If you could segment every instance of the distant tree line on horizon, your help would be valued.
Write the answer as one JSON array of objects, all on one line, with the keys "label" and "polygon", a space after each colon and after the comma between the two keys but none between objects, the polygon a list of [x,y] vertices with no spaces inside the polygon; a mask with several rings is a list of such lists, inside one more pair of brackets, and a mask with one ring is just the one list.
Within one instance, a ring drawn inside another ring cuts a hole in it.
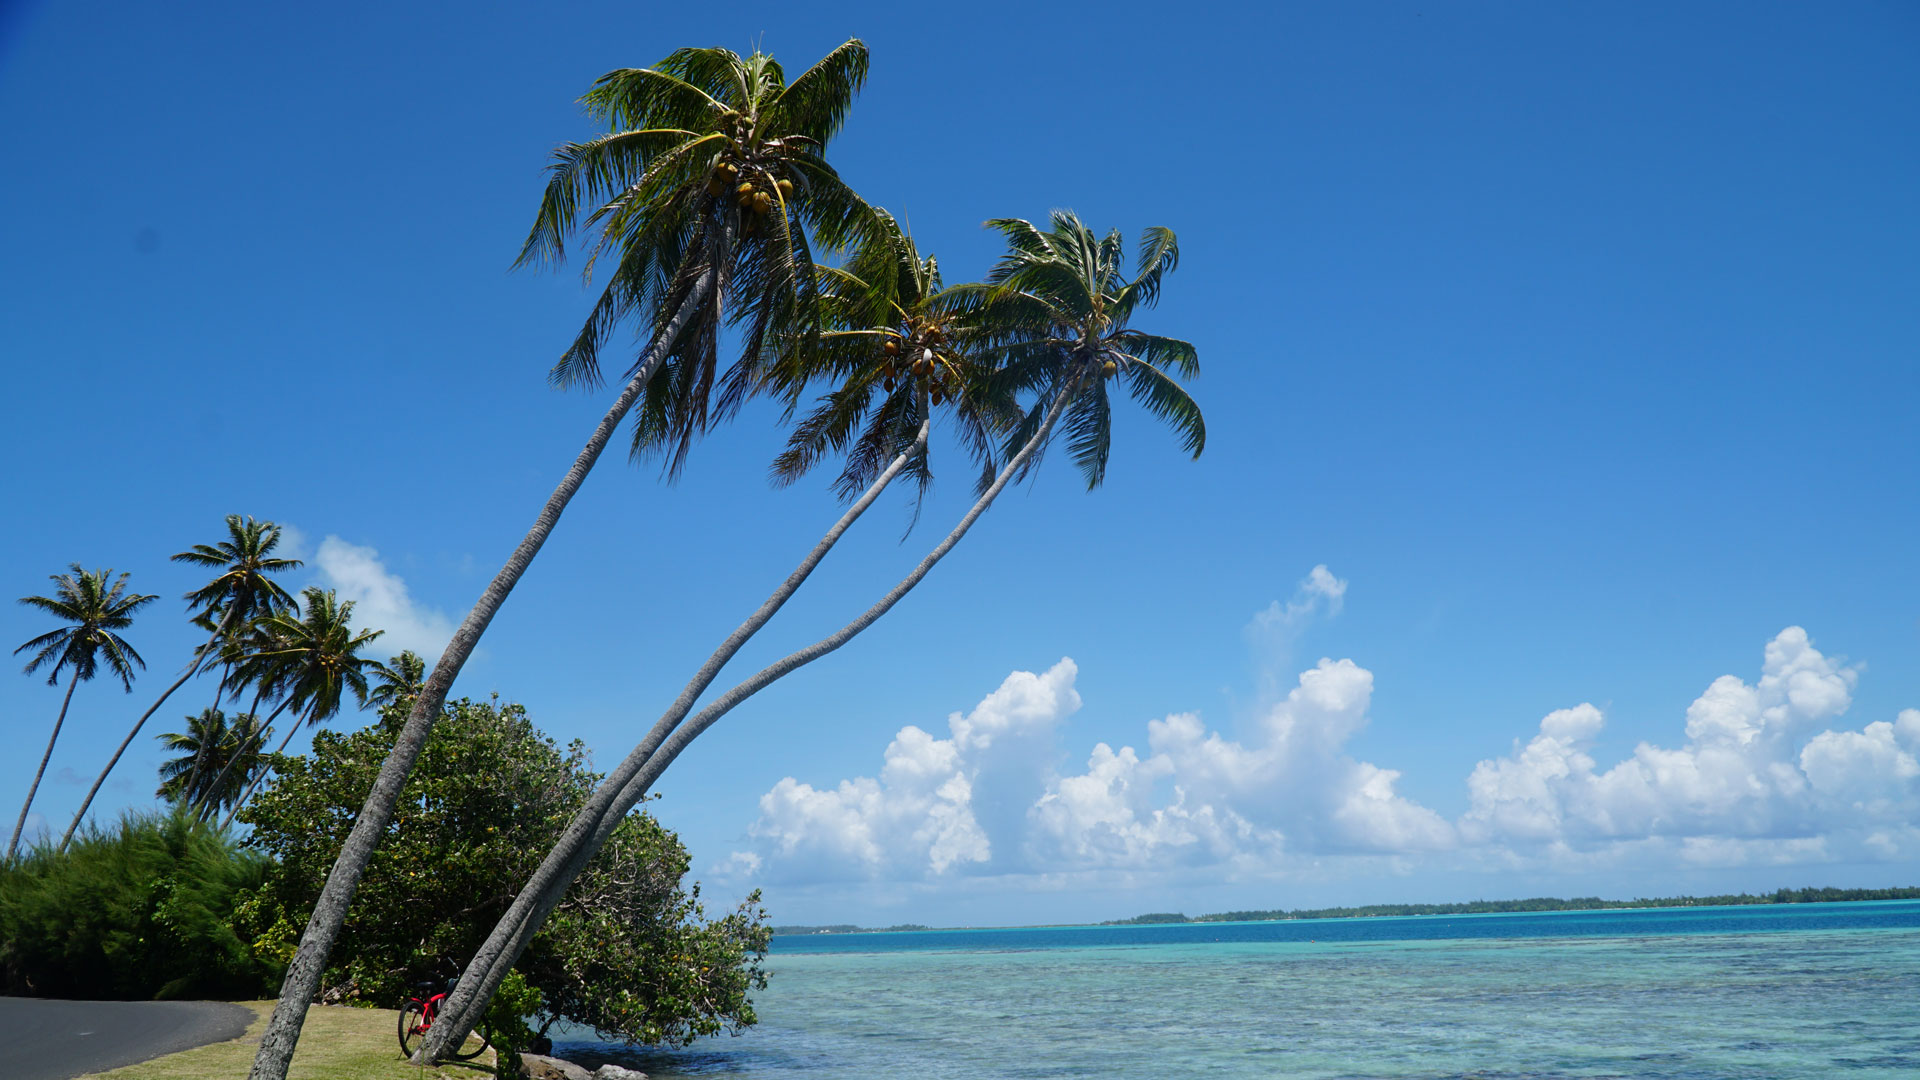
[{"label": "distant tree line on horizon", "polygon": [[[1194,916],[1177,913],[1148,913],[1125,919],[1073,925],[1123,926],[1334,918],[1478,914],[1697,906],[1732,906],[1920,899],[1920,887],[1852,889],[1806,887],[1797,889],[1782,888],[1771,893],[1608,900],[1596,897],[1544,898],[1440,904],[1394,904],[1331,908],[1226,912]],[[852,924],[777,925],[770,928],[774,936],[830,934],[906,932],[953,929],[908,923],[884,927],[865,927]]]},{"label": "distant tree line on horizon", "polygon": [[1107,921],[1097,925],[1146,925],[1191,923],[1273,921],[1303,919],[1479,914],[1704,906],[1732,906],[1920,899],[1920,887],[1853,889],[1804,887],[1797,889],[1782,888],[1771,893],[1609,900],[1596,897],[1542,898],[1438,904],[1391,904],[1311,909],[1233,911],[1190,917],[1180,913],[1149,913],[1127,919]]},{"label": "distant tree line on horizon", "polygon": [[879,933],[929,931],[935,928],[926,925],[909,923],[876,928],[863,927],[851,924],[809,925],[779,925],[771,927],[771,933],[776,936],[857,933]]}]

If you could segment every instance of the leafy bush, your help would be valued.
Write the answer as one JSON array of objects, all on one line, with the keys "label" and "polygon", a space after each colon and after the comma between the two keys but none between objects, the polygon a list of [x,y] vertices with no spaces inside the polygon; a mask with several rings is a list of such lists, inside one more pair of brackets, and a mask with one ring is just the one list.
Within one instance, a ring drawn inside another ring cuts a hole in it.
[{"label": "leafy bush", "polygon": [[[598,781],[578,743],[562,749],[535,728],[520,705],[460,700],[445,707],[403,789],[396,814],[363,876],[322,985],[322,999],[393,1007],[421,983],[439,989],[469,959]],[[765,985],[761,965],[769,935],[756,897],[719,919],[708,921],[694,889],[681,888],[690,859],[677,837],[646,813],[633,813],[621,824],[520,959],[514,991],[549,1019],[562,1016],[618,1039],[675,1044],[755,1022],[749,993]],[[279,759],[270,785],[239,816],[254,828],[246,843],[275,859],[265,881],[240,904],[236,922],[261,957],[283,966],[290,958],[328,872],[406,716],[398,705],[357,733],[319,732],[310,755]]]},{"label": "leafy bush", "polygon": [[11,866],[0,867],[0,984],[8,994],[91,999],[248,997],[270,992],[268,970],[229,926],[237,896],[255,891],[265,879],[265,858],[241,849],[229,836],[185,814],[127,814],[111,829],[89,828],[63,855],[45,843]]}]

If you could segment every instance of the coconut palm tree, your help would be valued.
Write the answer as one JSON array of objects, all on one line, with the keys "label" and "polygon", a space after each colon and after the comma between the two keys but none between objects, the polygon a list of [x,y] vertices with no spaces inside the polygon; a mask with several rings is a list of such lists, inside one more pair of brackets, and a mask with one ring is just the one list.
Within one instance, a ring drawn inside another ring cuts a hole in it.
[{"label": "coconut palm tree", "polygon": [[67,624],[34,638],[14,650],[15,655],[32,649],[33,655],[23,670],[29,674],[49,665],[48,685],[55,686],[63,670],[69,673],[68,685],[46,748],[8,843],[5,861],[12,862],[27,816],[63,725],[76,685],[94,678],[102,661],[130,694],[135,667],[144,668],[144,660],[118,633],[130,625],[135,612],[158,597],[126,592],[128,574],[123,573],[109,585],[112,570],[85,571],[78,563],[70,564],[71,573],[49,576],[56,586],[53,597],[29,596],[18,601],[62,620]]},{"label": "coconut palm tree", "polygon": [[[1187,342],[1138,332],[1127,325],[1135,313],[1156,303],[1164,276],[1178,265],[1177,240],[1170,229],[1150,229],[1142,236],[1137,264],[1130,277],[1124,264],[1125,244],[1117,232],[1099,238],[1069,211],[1059,211],[1044,231],[1021,219],[1001,219],[987,223],[1005,236],[1010,248],[983,286],[955,286],[961,305],[952,323],[957,341],[998,352],[1005,360],[988,382],[999,388],[1034,392],[1037,400],[1006,436],[1004,460],[955,529],[879,601],[839,631],[764,668],[682,723],[688,709],[668,713],[584,805],[470,963],[415,1061],[442,1055],[470,1031],[486,1001],[576,877],[627,813],[691,741],[744,701],[780,678],[840,648],[892,609],[961,540],[1009,482],[1027,475],[1064,418],[1070,452],[1093,488],[1103,481],[1111,445],[1109,381],[1125,373],[1132,396],[1181,435],[1183,447],[1197,458],[1204,447],[1204,422],[1198,407],[1165,369],[1186,377],[1198,375],[1197,351]],[[809,439],[804,424],[795,439]]]},{"label": "coconut palm tree", "polygon": [[[303,591],[303,612],[280,612],[264,620],[272,651],[249,655],[247,662],[271,665],[273,674],[262,676],[284,694],[284,704],[293,708],[295,717],[275,754],[283,754],[303,719],[307,728],[315,727],[339,713],[348,692],[363,709],[370,698],[366,670],[377,663],[357,653],[385,633],[381,629],[355,632],[351,624],[353,601],[340,601],[334,591],[311,587]],[[263,779],[266,771],[262,768],[233,803],[221,827],[226,828]]]},{"label": "coconut palm tree", "polygon": [[[239,796],[242,785],[253,779],[264,766],[263,742],[270,729],[261,725],[252,713],[237,714],[230,720],[221,710],[210,708],[187,718],[187,731],[179,733],[166,733],[156,736],[166,750],[178,755],[162,762],[159,771],[161,782],[155,794],[185,807],[195,807],[203,819],[221,807],[229,806]],[[238,769],[228,769],[229,763],[237,763]]]},{"label": "coconut palm tree", "polygon": [[300,567],[301,561],[273,556],[283,536],[278,524],[230,514],[226,519],[228,538],[214,545],[199,544],[172,556],[172,560],[219,571],[211,582],[186,596],[197,625],[212,627],[208,640],[197,648],[188,667],[137,720],[94,783],[60,842],[63,851],[83,820],[93,798],[147,721],[179,687],[196,675],[209,657],[217,654],[221,638],[258,616],[290,606],[292,599],[269,575]]},{"label": "coconut palm tree", "polygon": [[865,44],[851,39],[790,81],[773,57],[714,49],[681,49],[651,69],[622,69],[604,75],[583,100],[590,116],[608,126],[607,134],[558,148],[537,218],[516,265],[558,264],[570,239],[583,231],[596,234],[585,269],[590,275],[604,258],[613,268],[584,326],[549,375],[557,386],[597,386],[606,342],[621,324],[638,323],[651,333],[620,392],[521,542],[457,629],[415,701],[313,910],[250,1072],[250,1080],[284,1080],[299,1032],[352,896],[455,678],[486,628],[542,546],[617,428],[636,405],[635,454],[664,453],[675,470],[710,417],[735,407],[760,384],[756,364],[743,361],[723,377],[716,375],[718,334],[724,320],[741,325],[749,361],[789,327],[812,317],[812,246],[831,249],[860,238],[872,214],[826,161],[825,146],[841,127],[868,70]]},{"label": "coconut palm tree", "polygon": [[378,681],[368,695],[368,703],[377,708],[406,707],[421,693],[425,671],[424,660],[411,650],[405,650],[400,654],[391,658],[384,664],[374,663],[366,669]]}]

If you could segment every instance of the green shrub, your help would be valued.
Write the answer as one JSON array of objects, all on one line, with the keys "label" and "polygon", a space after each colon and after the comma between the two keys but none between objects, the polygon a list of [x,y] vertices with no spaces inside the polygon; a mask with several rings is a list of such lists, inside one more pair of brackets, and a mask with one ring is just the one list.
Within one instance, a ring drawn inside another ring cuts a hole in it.
[{"label": "green shrub", "polygon": [[[418,984],[443,985],[472,956],[601,777],[588,767],[583,745],[559,746],[537,729],[520,705],[462,699],[446,705],[401,792],[396,815],[366,868],[322,982],[322,1000],[396,1006]],[[751,994],[765,986],[764,958],[769,935],[756,893],[736,909],[709,918],[695,884],[684,883],[691,859],[676,835],[644,811],[625,817],[515,965],[531,998],[502,988],[495,1023],[515,1037],[509,1017],[566,1018],[611,1038],[654,1044],[679,1044],[755,1023]],[[271,780],[238,817],[253,829],[245,843],[274,860],[261,885],[238,904],[234,923],[263,961],[285,967],[337,855],[407,715],[397,706],[361,732],[319,731],[308,755],[278,759]]]},{"label": "green shrub", "polygon": [[0,985],[7,994],[90,999],[248,997],[268,992],[268,972],[229,925],[237,896],[257,888],[265,877],[266,859],[239,846],[218,830],[178,814],[128,814],[112,829],[89,828],[62,854],[46,843],[0,871]]}]

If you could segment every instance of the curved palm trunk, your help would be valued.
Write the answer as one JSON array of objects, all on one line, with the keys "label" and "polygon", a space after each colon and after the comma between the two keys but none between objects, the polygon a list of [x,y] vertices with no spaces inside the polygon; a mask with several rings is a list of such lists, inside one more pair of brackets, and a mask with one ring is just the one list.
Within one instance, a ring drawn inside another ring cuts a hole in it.
[{"label": "curved palm trunk", "polygon": [[[212,815],[217,792],[235,763],[243,756],[244,746],[237,745],[208,790],[206,801],[209,808],[208,820]],[[230,810],[220,827],[223,830],[231,826],[239,808],[245,804],[266,775],[267,769],[263,767],[254,777]],[[297,715],[276,754],[283,753],[300,727]],[[266,723],[270,724],[290,702],[283,701],[268,718]]]},{"label": "curved palm trunk", "polygon": [[[681,728],[664,717],[578,813],[565,834],[498,923],[462,978],[414,1059],[418,1063],[465,1038],[508,971],[591,858],[602,848],[622,819],[690,742],[737,706],[776,680],[842,647],[890,610],[961,540],[1016,473],[1046,441],[1080,380],[1075,378],[1056,396],[1036,433],[1002,469],[952,532],[882,599],[836,633],[786,657],[732,688]],[[611,785],[622,782],[615,799],[603,798]]]},{"label": "curved palm trunk", "polygon": [[[203,771],[209,748],[204,744],[197,747],[193,765],[184,789],[186,802],[190,804],[197,789],[197,782]],[[225,667],[224,674],[216,686],[216,694],[211,710],[217,713],[222,702],[227,681],[231,677],[232,667],[230,662]]]},{"label": "curved palm trunk", "polygon": [[332,868],[285,977],[277,1003],[249,1074],[249,1080],[283,1080],[309,1007],[357,886],[376,845],[390,823],[403,785],[445,703],[450,687],[480,638],[551,533],[561,515],[678,336],[715,287],[718,269],[709,265],[667,325],[644,353],[635,373],[593,433],[527,533],[454,634],[421,691]]},{"label": "curved palm trunk", "polygon": [[229,607],[227,614],[216,628],[206,644],[198,650],[192,663],[183,675],[167,688],[159,698],[141,715],[92,786],[61,840],[59,850],[64,852],[83,820],[94,798],[112,770],[148,720],[174,692],[196,675],[215,644],[226,631],[233,614],[233,608]]},{"label": "curved palm trunk", "polygon": [[25,822],[63,725],[68,708],[79,679],[69,672],[69,688],[65,695],[43,757],[29,790],[8,844],[5,861],[12,863]]},{"label": "curved palm trunk", "polygon": [[[569,869],[570,860],[587,840],[648,756],[686,715],[732,657],[778,612],[843,536],[928,442],[931,419],[922,421],[913,444],[899,454],[838,520],[755,612],[731,633],[699,669],[640,744],[601,784],[569,824],[562,836],[463,972],[491,972],[502,954],[513,944],[511,931],[524,921],[524,914],[560,880],[570,883],[579,869]],[[477,981],[463,977],[442,1006],[435,1024],[413,1057],[416,1062],[431,1061],[459,1043],[451,1037],[434,1034],[444,1027],[463,1041],[480,1016],[520,949],[513,948],[496,978]],[[455,1024],[446,1024],[449,1016],[460,1018]]]}]

